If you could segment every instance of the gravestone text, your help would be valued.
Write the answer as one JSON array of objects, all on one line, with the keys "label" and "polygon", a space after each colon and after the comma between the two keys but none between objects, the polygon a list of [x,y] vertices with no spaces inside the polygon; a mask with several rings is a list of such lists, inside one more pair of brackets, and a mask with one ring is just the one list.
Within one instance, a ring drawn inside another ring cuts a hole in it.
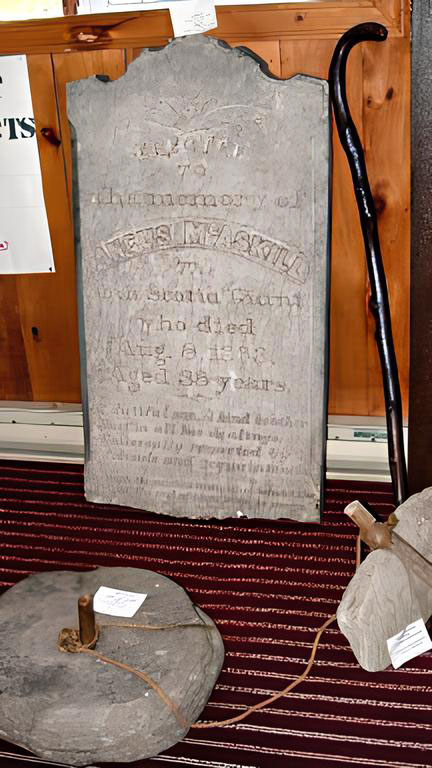
[{"label": "gravestone text", "polygon": [[301,76],[283,82],[268,77],[252,57],[205,37],[176,40],[162,50],[144,52],[118,81],[104,84],[95,79],[73,83],[68,92],[69,115],[76,132],[79,217],[77,232],[81,260],[87,382],[87,434],[86,493],[89,500],[122,504],[178,516],[205,517],[246,516],[318,520],[325,428],[328,159],[328,111],[326,82]]}]

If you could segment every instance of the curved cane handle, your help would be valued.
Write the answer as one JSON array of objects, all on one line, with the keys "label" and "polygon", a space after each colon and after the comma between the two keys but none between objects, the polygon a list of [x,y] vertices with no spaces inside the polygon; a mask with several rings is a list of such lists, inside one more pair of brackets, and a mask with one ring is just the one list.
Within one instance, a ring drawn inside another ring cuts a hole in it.
[{"label": "curved cane handle", "polygon": [[384,41],[387,37],[387,31],[384,26],[371,22],[357,25],[346,32],[337,43],[330,65],[329,76],[330,94],[339,137],[350,167],[360,219],[365,248],[371,291],[370,305],[376,322],[376,338],[381,366],[385,398],[390,471],[396,504],[401,504],[407,497],[407,476],[403,438],[401,393],[392,333],[391,320],[387,287],[379,240],[376,209],[368,178],[364,154],[357,130],[351,116],[346,95],[346,68],[348,56],[352,48],[357,44],[364,41]]}]

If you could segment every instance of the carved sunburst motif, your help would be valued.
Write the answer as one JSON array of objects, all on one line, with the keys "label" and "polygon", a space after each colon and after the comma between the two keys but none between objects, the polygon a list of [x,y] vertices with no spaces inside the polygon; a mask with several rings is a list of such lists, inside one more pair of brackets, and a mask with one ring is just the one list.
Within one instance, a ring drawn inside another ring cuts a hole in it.
[{"label": "carved sunburst motif", "polygon": [[149,106],[147,122],[169,129],[179,136],[201,131],[210,131],[221,127],[225,130],[230,126],[235,132],[239,136],[248,123],[255,123],[259,128],[263,127],[265,117],[271,106],[240,103],[235,104],[221,105],[216,98],[203,98],[199,92],[190,98],[178,96],[167,98],[161,98],[156,106]]}]

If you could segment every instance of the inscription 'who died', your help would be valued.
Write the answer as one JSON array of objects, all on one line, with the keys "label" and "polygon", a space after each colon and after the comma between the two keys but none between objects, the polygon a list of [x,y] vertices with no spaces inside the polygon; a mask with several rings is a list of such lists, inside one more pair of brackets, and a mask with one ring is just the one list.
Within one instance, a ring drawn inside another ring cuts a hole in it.
[{"label": "inscription 'who died'", "polygon": [[[87,379],[86,403],[87,419],[86,497],[95,502],[123,504],[175,516],[206,517],[246,516],[319,520],[324,435],[327,263],[328,122],[326,82],[299,76],[286,82],[268,78],[251,57],[208,38],[197,36],[175,41],[160,51],[145,51],[117,82],[83,81],[68,86],[68,109],[76,134],[79,219],[77,230],[81,261]],[[102,143],[96,129],[102,116],[107,129]]]}]

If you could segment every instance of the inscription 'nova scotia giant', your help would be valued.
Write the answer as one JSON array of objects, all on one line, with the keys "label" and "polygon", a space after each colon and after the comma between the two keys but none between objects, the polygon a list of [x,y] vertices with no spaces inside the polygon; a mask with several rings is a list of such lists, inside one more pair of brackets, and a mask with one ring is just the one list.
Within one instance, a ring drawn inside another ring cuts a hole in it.
[{"label": "inscription 'nova scotia giant'", "polygon": [[327,83],[301,76],[283,82],[267,76],[251,56],[206,37],[192,36],[155,51],[145,50],[120,79],[106,83],[91,78],[68,86],[68,110],[76,135],[77,191],[77,244],[82,276],[83,358],[86,362],[86,496],[91,501],[131,506],[175,516],[206,517],[247,516],[315,521],[319,519],[325,436],[328,153]]}]

